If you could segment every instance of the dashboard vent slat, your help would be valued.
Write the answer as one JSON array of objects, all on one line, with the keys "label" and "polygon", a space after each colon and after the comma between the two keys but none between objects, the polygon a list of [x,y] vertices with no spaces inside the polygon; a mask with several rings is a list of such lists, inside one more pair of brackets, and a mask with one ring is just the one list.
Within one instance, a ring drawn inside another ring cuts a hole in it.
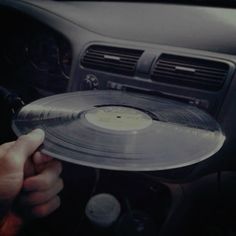
[{"label": "dashboard vent slat", "polygon": [[151,75],[152,80],[159,82],[166,83],[183,86],[200,89],[210,90],[214,91],[218,90],[222,88],[227,77],[230,68],[228,64],[223,62],[205,59],[195,58],[188,57],[168,54],[162,54],[156,62],[152,70]]},{"label": "dashboard vent slat", "polygon": [[81,64],[86,68],[88,68],[102,71],[120,74],[125,75],[134,75],[137,63],[143,52],[142,50],[139,50],[123,48],[107,46],[99,45],[92,45],[86,50],[82,57]]}]

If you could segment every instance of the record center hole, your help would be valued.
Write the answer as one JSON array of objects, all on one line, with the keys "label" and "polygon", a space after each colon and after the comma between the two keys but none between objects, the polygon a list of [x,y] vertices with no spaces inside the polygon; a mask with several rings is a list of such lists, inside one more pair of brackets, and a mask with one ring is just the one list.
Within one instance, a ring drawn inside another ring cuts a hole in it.
[{"label": "record center hole", "polygon": [[117,116],[118,117],[115,117],[119,119],[123,117],[121,116]]}]

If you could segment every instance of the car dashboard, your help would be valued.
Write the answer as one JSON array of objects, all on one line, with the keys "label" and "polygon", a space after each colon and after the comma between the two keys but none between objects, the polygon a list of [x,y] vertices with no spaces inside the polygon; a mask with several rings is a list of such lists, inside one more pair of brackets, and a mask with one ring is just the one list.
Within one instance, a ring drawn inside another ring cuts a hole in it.
[{"label": "car dashboard", "polygon": [[[145,209],[156,219],[157,228],[150,232],[145,230],[143,235],[171,235],[175,232],[195,235],[209,235],[213,232],[224,232],[218,235],[231,235],[234,230],[224,222],[223,227],[214,228],[217,220],[222,219],[222,215],[214,214],[212,208],[207,207],[208,202],[204,200],[204,195],[213,198],[216,205],[218,200],[217,184],[221,175],[225,190],[224,198],[229,199],[228,195],[235,196],[230,191],[229,183],[233,182],[236,165],[235,159],[236,99],[235,67],[236,63],[236,12],[234,8],[189,5],[169,3],[105,2],[99,2],[24,0],[20,1],[8,0],[0,0],[0,20],[1,27],[0,50],[1,86],[16,94],[26,103],[48,96],[66,92],[88,90],[117,90],[149,94],[170,99],[198,107],[208,113],[218,121],[226,137],[225,145],[217,154],[207,160],[188,167],[165,171],[142,173],[135,173],[103,171],[99,174],[100,182],[96,188],[98,192],[110,192],[117,196],[124,205],[124,211],[130,208],[124,196],[129,198],[134,207]],[[81,216],[88,198],[93,194],[94,178],[96,183],[98,177],[97,172],[87,167],[80,167],[64,162],[65,191],[61,194],[64,201],[64,207],[49,218],[33,224],[25,231],[32,235],[41,227],[50,235],[65,235],[66,228],[70,228],[71,235],[88,235],[89,223]],[[11,127],[8,108],[3,104],[2,114],[8,114],[2,118],[0,142],[7,141],[14,138]],[[125,230],[129,220],[122,217],[112,235],[137,235]],[[196,227],[196,221],[202,226],[200,231],[192,232],[192,227]],[[206,222],[205,215],[214,215],[213,220]],[[92,233],[96,235],[105,234],[93,228]],[[194,203],[195,207],[196,214],[191,214]],[[152,230],[152,220],[147,219],[149,225]],[[133,192],[125,186],[133,186]],[[144,198],[145,204],[141,204]]]}]

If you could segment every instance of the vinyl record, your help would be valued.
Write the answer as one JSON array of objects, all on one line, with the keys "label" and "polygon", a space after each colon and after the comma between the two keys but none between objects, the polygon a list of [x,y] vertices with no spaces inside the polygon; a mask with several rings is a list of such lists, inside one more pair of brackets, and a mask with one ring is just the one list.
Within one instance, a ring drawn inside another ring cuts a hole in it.
[{"label": "vinyl record", "polygon": [[42,152],[59,159],[77,164],[99,168],[118,170],[140,171],[163,170],[185,166],[199,162],[215,154],[223,145],[225,138],[218,123],[210,116],[206,113],[192,106],[166,99],[152,96],[116,91],[82,91],[78,92],[68,93],[43,98],[23,107],[13,121],[13,129],[17,135],[25,134],[36,128],[42,128],[46,133],[46,137],[42,148]]}]

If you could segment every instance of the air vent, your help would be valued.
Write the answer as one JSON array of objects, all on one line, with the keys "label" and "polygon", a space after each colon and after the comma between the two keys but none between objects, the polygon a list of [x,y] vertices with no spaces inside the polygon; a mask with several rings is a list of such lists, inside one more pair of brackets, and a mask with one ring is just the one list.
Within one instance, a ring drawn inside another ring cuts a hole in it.
[{"label": "air vent", "polygon": [[167,54],[162,54],[157,61],[151,73],[152,80],[161,82],[195,88],[215,91],[222,88],[227,77],[229,70],[229,66],[227,63],[209,60],[203,59],[180,56],[173,55]]},{"label": "air vent", "polygon": [[82,57],[82,59],[81,63],[84,67],[102,71],[120,74],[127,75],[134,75],[136,67],[136,65],[139,59],[143,52],[142,50],[138,50],[122,48],[106,46],[96,45],[92,45],[94,46],[91,46],[87,49]]}]

